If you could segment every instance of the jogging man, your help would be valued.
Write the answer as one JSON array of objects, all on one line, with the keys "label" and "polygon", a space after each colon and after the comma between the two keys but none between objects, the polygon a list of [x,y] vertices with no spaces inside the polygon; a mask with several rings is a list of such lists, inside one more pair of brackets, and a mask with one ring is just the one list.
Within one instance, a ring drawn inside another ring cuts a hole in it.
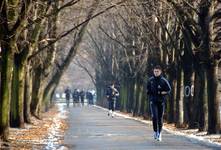
[{"label": "jogging man", "polygon": [[160,66],[159,65],[154,67],[153,72],[154,75],[150,78],[149,79],[147,85],[147,93],[149,97],[151,114],[152,118],[154,134],[154,139],[156,139],[159,141],[163,140],[162,139],[161,130],[162,130],[163,122],[163,116],[165,108],[166,102],[166,95],[170,93],[171,89],[169,82],[162,76],[162,70]]},{"label": "jogging man", "polygon": [[109,107],[108,116],[111,115],[113,117],[114,117],[114,113],[116,100],[116,97],[119,96],[119,92],[118,91],[115,87],[114,83],[113,83],[107,88],[106,95],[109,105],[108,109]]}]

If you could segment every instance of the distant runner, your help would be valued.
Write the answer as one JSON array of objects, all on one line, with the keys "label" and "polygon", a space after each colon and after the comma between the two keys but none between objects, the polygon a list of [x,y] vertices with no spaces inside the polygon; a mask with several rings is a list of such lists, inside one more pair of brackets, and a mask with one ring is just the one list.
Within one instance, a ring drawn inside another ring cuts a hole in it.
[{"label": "distant runner", "polygon": [[111,115],[113,117],[114,117],[114,113],[116,101],[116,99],[119,95],[119,93],[117,89],[116,90],[115,86],[113,82],[107,89],[106,94],[107,100],[109,104],[109,105],[108,109],[109,107],[108,116]]}]

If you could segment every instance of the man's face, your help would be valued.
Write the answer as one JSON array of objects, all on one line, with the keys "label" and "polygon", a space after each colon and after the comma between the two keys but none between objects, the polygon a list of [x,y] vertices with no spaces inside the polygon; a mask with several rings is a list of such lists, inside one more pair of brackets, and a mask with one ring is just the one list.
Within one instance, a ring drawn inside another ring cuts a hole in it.
[{"label": "man's face", "polygon": [[159,77],[161,75],[162,71],[159,69],[154,69],[153,72],[154,72],[154,76]]}]

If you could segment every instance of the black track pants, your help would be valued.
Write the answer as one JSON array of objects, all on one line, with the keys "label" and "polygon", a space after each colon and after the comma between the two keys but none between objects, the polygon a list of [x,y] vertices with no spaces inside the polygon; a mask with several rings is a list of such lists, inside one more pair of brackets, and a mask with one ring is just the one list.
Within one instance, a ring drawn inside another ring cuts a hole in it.
[{"label": "black track pants", "polygon": [[165,109],[165,102],[152,102],[152,100],[150,103],[150,107],[152,119],[153,125],[153,129],[155,132],[159,132],[160,133],[162,129],[163,123],[163,116]]},{"label": "black track pants", "polygon": [[110,110],[114,111],[115,109],[115,100],[110,100],[108,101],[109,103],[109,110]]}]

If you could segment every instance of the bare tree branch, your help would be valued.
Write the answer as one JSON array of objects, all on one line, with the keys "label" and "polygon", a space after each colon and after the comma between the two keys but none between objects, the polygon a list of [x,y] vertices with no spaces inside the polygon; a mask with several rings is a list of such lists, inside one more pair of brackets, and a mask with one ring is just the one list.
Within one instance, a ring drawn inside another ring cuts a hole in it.
[{"label": "bare tree branch", "polygon": [[101,11],[94,15],[89,18],[86,19],[86,20],[75,26],[61,35],[56,38],[56,40],[55,40],[49,44],[40,49],[35,53],[28,58],[29,60],[33,58],[41,52],[46,48],[50,46],[59,40],[60,40],[64,37],[71,33],[75,30],[78,29],[78,28],[86,23],[87,23],[91,20],[102,14],[115,7],[119,5],[120,5],[126,1],[128,0],[123,0],[115,4],[110,6],[110,7],[107,8],[102,11]]},{"label": "bare tree branch", "polygon": [[94,77],[90,71],[89,71],[87,67],[84,66],[86,65],[81,64],[79,60],[77,58],[76,61],[73,63],[75,64],[84,70],[88,75],[95,86],[96,86],[96,82]]}]

